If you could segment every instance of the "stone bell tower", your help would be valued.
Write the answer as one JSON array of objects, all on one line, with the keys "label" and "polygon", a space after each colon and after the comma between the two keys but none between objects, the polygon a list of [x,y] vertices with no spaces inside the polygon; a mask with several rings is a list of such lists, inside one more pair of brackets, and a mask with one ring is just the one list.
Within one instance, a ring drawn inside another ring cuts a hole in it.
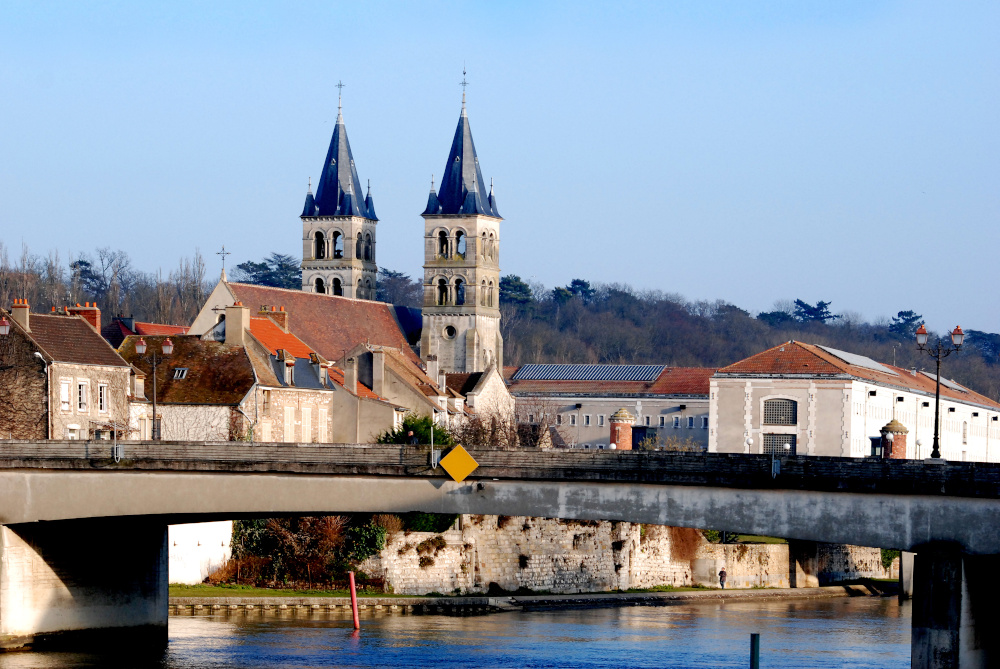
[{"label": "stone bell tower", "polygon": [[362,299],[375,299],[377,271],[375,256],[377,219],[369,186],[367,197],[360,197],[360,182],[348,139],[340,102],[338,100],[338,118],[314,197],[310,184],[301,216],[303,231],[302,290]]},{"label": "stone bell tower", "polygon": [[437,356],[439,369],[448,372],[480,372],[493,365],[503,370],[503,343],[500,331],[499,290],[499,249],[501,217],[498,212],[491,183],[487,196],[482,195],[484,184],[466,110],[464,91],[461,113],[438,193],[432,180],[427,206],[422,215],[425,222],[423,324],[420,353],[425,359],[431,355]]}]

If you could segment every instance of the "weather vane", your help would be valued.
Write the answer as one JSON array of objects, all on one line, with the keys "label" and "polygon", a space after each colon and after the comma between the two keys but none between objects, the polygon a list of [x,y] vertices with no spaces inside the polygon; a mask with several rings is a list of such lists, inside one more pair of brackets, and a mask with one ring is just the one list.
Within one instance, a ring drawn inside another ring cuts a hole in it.
[{"label": "weather vane", "polygon": [[464,65],[463,67],[463,79],[460,83],[463,89],[463,96],[465,92],[466,87],[470,84],[466,81],[466,69]]}]

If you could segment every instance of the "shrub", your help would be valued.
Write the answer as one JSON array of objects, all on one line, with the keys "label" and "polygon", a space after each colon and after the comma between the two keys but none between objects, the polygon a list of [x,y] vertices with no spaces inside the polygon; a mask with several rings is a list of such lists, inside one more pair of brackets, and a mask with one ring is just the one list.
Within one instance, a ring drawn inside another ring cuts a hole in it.
[{"label": "shrub", "polygon": [[414,548],[414,545],[408,542],[398,549],[397,553],[400,557]]},{"label": "shrub", "polygon": [[358,527],[352,527],[348,532],[348,540],[350,544],[350,556],[352,560],[360,562],[381,551],[385,547],[386,529],[373,523],[369,523]]},{"label": "shrub", "polygon": [[[408,434],[411,430],[419,444],[430,444],[432,425],[430,416],[419,416],[409,412],[404,418],[402,426],[394,430],[390,430],[383,433],[377,439],[378,443],[389,444],[408,444],[410,440]],[[454,445],[454,440],[449,432],[435,425],[433,429],[433,442],[436,447]]]},{"label": "shrub", "polygon": [[502,529],[512,520],[512,516],[500,515],[497,518],[497,528]]},{"label": "shrub", "polygon": [[436,564],[433,558],[425,555],[420,557],[418,563],[420,568],[427,568]]},{"label": "shrub", "polygon": [[418,554],[423,555],[432,553],[435,555],[447,546],[447,542],[440,534],[419,543],[416,547]]},{"label": "shrub", "polygon": [[712,543],[719,543],[721,540],[721,532],[714,530],[701,530],[702,533],[706,540]]},{"label": "shrub", "polygon": [[449,530],[455,523],[458,517],[458,514],[444,514],[417,512],[410,512],[402,515],[401,519],[407,532],[431,532],[440,533]]},{"label": "shrub", "polygon": [[386,532],[386,543],[391,543],[394,537],[403,530],[404,525],[402,520],[399,516],[392,514],[375,514],[372,519],[372,524],[384,528]]},{"label": "shrub", "polygon": [[884,569],[889,569],[896,558],[900,556],[900,551],[893,549],[883,549],[881,551],[881,563]]}]

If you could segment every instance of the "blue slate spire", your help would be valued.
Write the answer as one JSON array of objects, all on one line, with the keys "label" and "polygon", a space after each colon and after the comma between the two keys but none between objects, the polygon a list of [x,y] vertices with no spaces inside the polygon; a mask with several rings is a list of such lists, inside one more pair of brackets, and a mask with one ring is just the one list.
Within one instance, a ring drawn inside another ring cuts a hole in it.
[{"label": "blue slate spire", "polygon": [[304,206],[301,216],[315,216],[316,209],[314,196],[311,189],[311,178],[310,178]]},{"label": "blue slate spire", "polygon": [[350,146],[341,110],[338,105],[338,117],[317,189],[314,200],[315,216],[358,216],[377,220],[373,211],[369,211],[365,200],[355,193],[355,185],[360,183]]},{"label": "blue slate spire", "polygon": [[427,205],[422,215],[436,215],[442,213],[442,209],[441,204],[435,191],[434,179],[432,175],[432,181]]},{"label": "blue slate spire", "polygon": [[435,195],[440,205],[440,214],[452,215],[457,214],[477,214],[501,218],[493,200],[482,193],[483,179],[478,160],[465,107],[465,97],[463,92],[463,106],[439,192]]},{"label": "blue slate spire", "polygon": [[367,218],[374,220],[378,220],[374,210],[373,199],[371,193],[370,180],[368,183],[368,189],[364,204],[368,214]]}]

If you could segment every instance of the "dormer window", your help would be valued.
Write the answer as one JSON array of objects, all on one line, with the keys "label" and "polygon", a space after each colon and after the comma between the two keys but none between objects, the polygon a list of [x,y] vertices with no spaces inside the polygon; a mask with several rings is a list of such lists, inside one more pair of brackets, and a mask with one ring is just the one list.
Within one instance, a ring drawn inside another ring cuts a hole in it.
[{"label": "dormer window", "polygon": [[294,385],[294,359],[286,360],[285,364],[284,383],[289,386]]}]

